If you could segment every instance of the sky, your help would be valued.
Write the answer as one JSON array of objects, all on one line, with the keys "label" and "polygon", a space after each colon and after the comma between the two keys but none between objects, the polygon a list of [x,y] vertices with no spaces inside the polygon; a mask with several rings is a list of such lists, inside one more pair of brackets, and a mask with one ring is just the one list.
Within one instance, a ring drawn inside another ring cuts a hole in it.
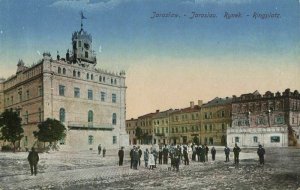
[{"label": "sky", "polygon": [[71,48],[71,34],[80,29],[80,12],[82,11],[87,19],[83,20],[84,27],[93,37],[93,49],[97,52],[98,68],[118,72],[125,69],[126,75],[127,95],[126,99],[127,119],[136,117],[157,110],[165,110],[171,108],[183,108],[189,106],[190,101],[202,100],[206,102],[217,97],[230,97],[253,92],[257,90],[261,93],[268,91],[281,92],[288,88],[300,91],[300,1],[294,0],[148,0],[0,0],[0,77],[8,77],[15,74],[17,61],[22,58],[27,66],[42,59],[42,52],[50,52],[54,58],[58,50],[63,57],[67,50]]}]

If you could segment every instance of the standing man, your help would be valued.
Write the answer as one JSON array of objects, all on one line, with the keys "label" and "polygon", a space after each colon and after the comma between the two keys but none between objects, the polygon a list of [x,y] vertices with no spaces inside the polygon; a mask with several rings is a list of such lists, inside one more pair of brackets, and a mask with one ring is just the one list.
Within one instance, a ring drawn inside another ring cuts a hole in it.
[{"label": "standing man", "polygon": [[166,144],[165,147],[163,149],[163,164],[168,164],[168,153],[169,151]]},{"label": "standing man", "polygon": [[261,146],[263,145],[259,145],[259,147],[257,151],[257,153],[259,157],[259,159],[260,165],[264,165],[264,159],[265,149]]},{"label": "standing man", "polygon": [[118,153],[119,159],[119,166],[122,166],[123,164],[124,152],[123,148],[125,147],[121,147],[121,148]]},{"label": "standing man", "polygon": [[30,166],[31,171],[31,175],[34,175],[32,174],[36,175],[37,173],[37,164],[39,160],[39,158],[38,154],[35,150],[33,146],[32,148],[32,150],[33,151],[29,152],[28,159]]},{"label": "standing man", "polygon": [[213,146],[211,150],[212,160],[215,161],[216,150]]},{"label": "standing man", "polygon": [[235,147],[233,148],[234,156],[235,164],[239,164],[239,154],[241,150],[237,145],[235,142]]},{"label": "standing man", "polygon": [[158,153],[159,155],[159,164],[162,164],[162,157],[163,153],[161,148],[160,148]]},{"label": "standing man", "polygon": [[141,162],[142,151],[139,145],[138,147],[139,159],[138,161],[139,167]]},{"label": "standing man", "polygon": [[106,151],[105,146],[103,149],[103,157],[105,157]]},{"label": "standing man", "polygon": [[130,157],[131,163],[130,167],[132,170],[133,166],[133,155],[135,147],[134,145],[133,147],[130,151]]},{"label": "standing man", "polygon": [[139,148],[135,147],[133,153],[133,168],[137,170],[138,163],[140,158],[138,149]]},{"label": "standing man", "polygon": [[144,156],[145,168],[148,168],[149,154],[148,148],[147,147],[145,152],[144,150]]},{"label": "standing man", "polygon": [[101,152],[101,144],[99,144],[98,147],[98,153],[100,156]]},{"label": "standing man", "polygon": [[226,158],[226,161],[224,162],[229,162],[229,160],[230,148],[226,145],[224,150]]},{"label": "standing man", "polygon": [[185,145],[183,152],[184,159],[184,163],[185,165],[189,165],[188,151],[186,146]]},{"label": "standing man", "polygon": [[208,161],[208,155],[209,149],[206,143],[205,148],[205,157],[207,163]]}]

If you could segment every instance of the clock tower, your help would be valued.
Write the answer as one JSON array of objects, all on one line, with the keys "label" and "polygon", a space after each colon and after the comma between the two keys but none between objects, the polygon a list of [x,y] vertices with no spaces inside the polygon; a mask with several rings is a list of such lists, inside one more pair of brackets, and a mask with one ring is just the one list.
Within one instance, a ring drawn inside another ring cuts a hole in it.
[{"label": "clock tower", "polygon": [[82,20],[85,19],[86,19],[81,12],[81,27],[80,31],[75,31],[72,35],[73,56],[72,58],[73,62],[87,62],[91,64],[96,65],[96,57],[93,51],[92,46],[92,36],[86,32],[83,28]]}]

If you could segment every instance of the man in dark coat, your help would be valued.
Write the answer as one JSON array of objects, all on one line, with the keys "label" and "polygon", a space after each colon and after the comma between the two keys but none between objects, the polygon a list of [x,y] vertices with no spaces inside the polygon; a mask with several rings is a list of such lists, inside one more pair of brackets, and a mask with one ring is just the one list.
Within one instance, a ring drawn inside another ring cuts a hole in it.
[{"label": "man in dark coat", "polygon": [[206,149],[204,145],[203,144],[201,149],[200,156],[200,160],[201,162],[205,162]]},{"label": "man in dark coat", "polygon": [[123,165],[124,151],[122,146],[121,148],[118,152],[119,162],[119,166],[122,166]]},{"label": "man in dark coat", "polygon": [[140,166],[141,161],[142,151],[140,147],[138,145],[138,150],[139,156],[138,165]]},{"label": "man in dark coat", "polygon": [[186,146],[185,145],[183,152],[184,159],[184,163],[185,165],[189,165],[188,151]]},{"label": "man in dark coat", "polygon": [[32,174],[36,175],[37,173],[37,164],[39,160],[39,158],[38,154],[35,150],[33,146],[32,148],[32,150],[33,151],[29,152],[28,159],[30,165],[31,171],[31,175],[34,175]]},{"label": "man in dark coat", "polygon": [[207,145],[205,145],[205,159],[207,163],[208,161],[208,155],[209,149]]},{"label": "man in dark coat", "polygon": [[163,152],[161,148],[160,148],[158,153],[159,157],[159,164],[162,164],[162,158]]},{"label": "man in dark coat", "polygon": [[259,161],[261,165],[264,165],[264,159],[265,149],[261,146],[263,145],[259,145],[259,147],[257,151],[257,153],[259,157]]},{"label": "man in dark coat", "polygon": [[166,145],[165,146],[163,149],[163,162],[164,164],[168,164],[168,153],[169,151]]},{"label": "man in dark coat", "polygon": [[200,162],[200,157],[202,149],[200,145],[199,144],[196,148],[196,151],[198,162]]},{"label": "man in dark coat", "polygon": [[139,153],[137,147],[135,147],[133,153],[133,169],[137,169],[139,158],[140,158]]},{"label": "man in dark coat", "polygon": [[215,161],[216,150],[213,146],[211,150],[212,160]]},{"label": "man in dark coat", "polygon": [[229,160],[230,148],[226,145],[224,149],[225,154],[226,158],[226,161],[224,162],[229,162]]},{"label": "man in dark coat", "polygon": [[130,157],[131,163],[130,167],[132,170],[133,166],[133,155],[135,147],[134,145],[133,147],[130,151]]},{"label": "man in dark coat", "polygon": [[106,151],[105,146],[103,149],[103,157],[105,157]]},{"label": "man in dark coat", "polygon": [[234,156],[235,164],[239,164],[239,154],[241,150],[237,145],[236,143],[234,149],[233,147]]},{"label": "man in dark coat", "polygon": [[101,152],[101,144],[99,144],[98,147],[98,153],[100,156]]},{"label": "man in dark coat", "polygon": [[178,145],[176,149],[175,147],[174,158],[174,163],[177,173],[179,170],[179,166],[180,162],[181,152],[179,145]]}]

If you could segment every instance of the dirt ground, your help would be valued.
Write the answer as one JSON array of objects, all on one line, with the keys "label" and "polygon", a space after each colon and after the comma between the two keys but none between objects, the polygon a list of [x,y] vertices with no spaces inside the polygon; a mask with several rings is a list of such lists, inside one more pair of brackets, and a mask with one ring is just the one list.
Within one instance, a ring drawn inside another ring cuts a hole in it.
[{"label": "dirt ground", "polygon": [[129,153],[127,149],[124,166],[118,166],[117,150],[107,150],[107,154],[104,158],[95,151],[73,152],[62,151],[47,153],[41,153],[38,168],[38,172],[37,176],[31,176],[28,161],[26,160],[28,153],[23,152],[13,153],[0,153],[0,189],[67,189],[71,190],[76,189],[175,189],[234,189],[238,190],[249,189],[261,189],[300,190],[300,149],[292,148],[278,148],[266,149],[265,165],[261,167],[258,163],[258,159],[255,149],[242,149],[240,157],[240,164],[236,167],[233,162],[233,155],[231,154],[229,163],[224,162],[225,158],[223,148],[219,147],[217,151],[216,161],[209,161],[205,163],[194,162],[190,161],[190,165],[185,165],[181,164],[179,172],[168,170],[169,165],[158,165],[154,170],[150,170],[144,167],[143,160],[138,170],[130,169]]}]

